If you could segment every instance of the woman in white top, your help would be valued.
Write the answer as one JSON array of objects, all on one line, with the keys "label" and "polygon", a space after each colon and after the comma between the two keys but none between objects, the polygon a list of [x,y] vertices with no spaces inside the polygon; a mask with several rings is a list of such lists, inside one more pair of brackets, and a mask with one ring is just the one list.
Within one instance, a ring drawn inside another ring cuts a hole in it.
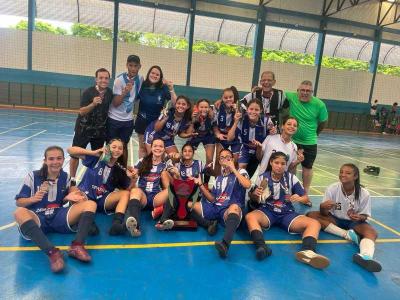
[{"label": "woman in white top", "polygon": [[367,218],[371,216],[371,202],[369,192],[360,185],[360,175],[358,167],[353,164],[344,164],[340,169],[339,178],[339,182],[330,185],[325,192],[323,200],[320,206],[320,211],[312,211],[306,215],[318,220],[321,224],[324,231],[342,237],[359,245],[360,253],[353,254],[353,261],[370,272],[379,272],[382,268],[379,262],[373,259],[375,247],[375,241],[378,235],[375,229],[367,222]]},{"label": "woman in white top", "polygon": [[287,117],[283,122],[281,130],[281,134],[271,135],[267,136],[262,144],[262,148],[257,148],[257,157],[260,162],[258,174],[262,174],[266,171],[270,157],[273,152],[282,152],[286,154],[288,159],[287,163],[287,167],[286,171],[293,173],[295,172],[296,166],[304,160],[303,150],[297,150],[296,144],[292,141],[292,137],[297,131],[297,120],[293,117]]}]

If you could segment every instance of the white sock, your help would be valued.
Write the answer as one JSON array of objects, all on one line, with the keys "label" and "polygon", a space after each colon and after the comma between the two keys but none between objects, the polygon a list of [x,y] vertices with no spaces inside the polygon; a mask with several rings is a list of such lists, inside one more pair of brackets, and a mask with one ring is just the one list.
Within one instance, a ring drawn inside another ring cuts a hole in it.
[{"label": "white sock", "polygon": [[348,231],[341,228],[337,226],[332,223],[328,223],[330,224],[324,229],[325,232],[341,237],[346,239],[347,240],[351,241],[351,239],[348,235]]},{"label": "white sock", "polygon": [[360,242],[360,254],[369,256],[372,258],[374,254],[375,246],[375,242],[372,240],[367,238],[363,238]]}]

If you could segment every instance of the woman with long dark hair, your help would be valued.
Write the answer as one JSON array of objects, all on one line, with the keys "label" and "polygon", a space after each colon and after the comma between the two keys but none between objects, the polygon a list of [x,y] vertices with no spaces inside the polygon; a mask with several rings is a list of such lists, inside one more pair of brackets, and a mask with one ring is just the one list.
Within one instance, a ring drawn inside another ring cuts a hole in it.
[{"label": "woman with long dark hair", "polygon": [[[93,222],[97,204],[93,201],[85,201],[86,197],[75,187],[70,187],[70,178],[62,169],[64,161],[64,152],[62,148],[57,146],[52,146],[45,149],[43,164],[42,169],[31,172],[26,176],[20,192],[15,196],[17,208],[14,214],[20,232],[23,237],[36,243],[39,248],[48,255],[50,262],[50,267],[53,272],[61,272],[64,267],[64,261],[62,252],[52,244],[46,236],[46,234],[51,232],[62,233],[72,233],[76,232],[76,236],[68,251],[68,255],[83,262],[88,262],[92,260],[84,247],[84,243],[89,231],[90,227]],[[66,207],[62,207],[67,201],[73,205]]]},{"label": "woman with long dark hair", "polygon": [[85,149],[78,147],[72,147],[68,148],[68,153],[83,159],[83,164],[87,169],[78,187],[81,191],[85,193],[88,199],[95,201],[97,204],[97,211],[102,213],[109,214],[115,213],[113,219],[112,225],[109,231],[109,235],[121,235],[124,231],[123,221],[129,198],[129,191],[131,184],[131,179],[133,175],[127,168],[127,159],[126,150],[123,142],[119,139],[112,139],[107,146],[94,151]]},{"label": "woman with long dark hair", "polygon": [[379,262],[373,259],[375,244],[378,235],[376,231],[367,221],[371,214],[371,201],[369,193],[360,183],[360,173],[358,167],[350,163],[348,163],[341,166],[339,174],[339,181],[331,185],[327,188],[319,211],[310,212],[306,215],[319,221],[324,231],[344,238],[359,245],[360,252],[353,255],[353,261],[370,272],[379,272],[382,268]]},{"label": "woman with long dark hair", "polygon": [[175,93],[172,81],[165,80],[163,74],[162,69],[156,65],[150,68],[140,90],[138,95],[139,107],[135,124],[135,131],[138,135],[139,143],[139,158],[143,157],[147,154],[144,139],[144,134],[147,127],[159,117],[160,113],[167,101],[172,100],[172,106],[175,106],[177,96]]},{"label": "woman with long dark hair", "polygon": [[290,233],[302,233],[302,245],[301,250],[296,253],[297,260],[318,269],[326,268],[329,264],[329,259],[321,255],[316,253],[316,246],[319,233],[321,226],[316,220],[297,213],[294,208],[293,203],[298,202],[303,203],[308,202],[308,197],[303,188],[300,182],[296,176],[286,171],[287,157],[285,153],[281,152],[276,152],[271,155],[267,171],[260,175],[256,184],[256,188],[251,192],[250,200],[258,204],[257,208],[246,215],[246,220],[250,234],[256,247],[256,259],[263,260],[273,252],[266,244],[263,236],[262,229],[268,229],[273,226],[278,226]]},{"label": "woman with long dark hair", "polygon": [[152,210],[163,205],[168,198],[168,192],[167,188],[169,184],[169,176],[166,170],[166,165],[163,160],[165,155],[165,151],[164,140],[157,138],[152,141],[150,154],[139,160],[136,164],[134,170],[135,177],[138,177],[137,185],[130,191],[130,198],[126,215],[126,226],[128,230],[133,237],[141,236],[140,223],[141,209],[148,209]]},{"label": "woman with long dark hair", "polygon": [[165,150],[168,155],[177,154],[178,150],[173,139],[177,134],[182,138],[188,138],[192,136],[193,128],[191,121],[191,116],[192,112],[190,99],[181,95],[177,97],[175,107],[167,108],[163,110],[158,120],[151,123],[147,128],[145,132],[145,140],[147,152],[149,155],[151,152],[151,144],[154,139],[162,139],[165,144]]}]

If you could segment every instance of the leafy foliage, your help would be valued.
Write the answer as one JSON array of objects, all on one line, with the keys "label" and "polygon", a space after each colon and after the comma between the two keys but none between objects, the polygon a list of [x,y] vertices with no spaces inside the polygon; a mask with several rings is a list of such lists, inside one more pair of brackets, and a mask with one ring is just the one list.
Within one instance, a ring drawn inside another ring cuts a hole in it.
[{"label": "leafy foliage", "polygon": [[[188,42],[185,38],[153,33],[133,32],[121,30],[118,35],[119,42],[132,43],[153,47],[168,48],[179,50],[188,50]],[[193,51],[202,53],[213,54],[250,58],[252,57],[252,47],[234,45],[210,41],[196,40],[193,45]],[[315,59],[315,55],[311,54],[279,50],[264,49],[262,53],[262,60],[313,66]],[[76,23],[72,25],[71,30],[73,36],[98,39],[106,41],[112,41],[113,35],[112,30],[104,27]],[[369,63],[364,61],[333,57],[324,56],[322,60],[322,66],[325,68],[360,71],[368,71]],[[36,31],[46,32],[63,35],[68,34],[66,30],[41,21],[36,21],[35,26]],[[400,67],[388,65],[379,65],[377,70],[379,73],[396,76],[400,76]],[[20,21],[14,28],[23,30],[27,30],[28,26],[27,21]]]}]

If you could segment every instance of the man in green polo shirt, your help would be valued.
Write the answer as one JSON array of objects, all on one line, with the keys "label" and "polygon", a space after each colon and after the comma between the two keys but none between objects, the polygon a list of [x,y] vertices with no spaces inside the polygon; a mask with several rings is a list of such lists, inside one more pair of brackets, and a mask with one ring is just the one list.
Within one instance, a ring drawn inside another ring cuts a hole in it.
[{"label": "man in green polo shirt", "polygon": [[304,155],[305,159],[302,163],[302,172],[303,184],[306,191],[308,194],[310,187],[313,173],[312,168],[314,162],[317,154],[317,137],[326,125],[328,118],[328,114],[325,103],[318,98],[313,96],[313,86],[311,81],[305,80],[300,85],[296,92],[285,92],[286,100],[285,106],[289,105],[289,114],[297,119],[298,123],[298,128],[297,133],[293,136],[293,140],[297,145],[299,149],[304,149]]}]

